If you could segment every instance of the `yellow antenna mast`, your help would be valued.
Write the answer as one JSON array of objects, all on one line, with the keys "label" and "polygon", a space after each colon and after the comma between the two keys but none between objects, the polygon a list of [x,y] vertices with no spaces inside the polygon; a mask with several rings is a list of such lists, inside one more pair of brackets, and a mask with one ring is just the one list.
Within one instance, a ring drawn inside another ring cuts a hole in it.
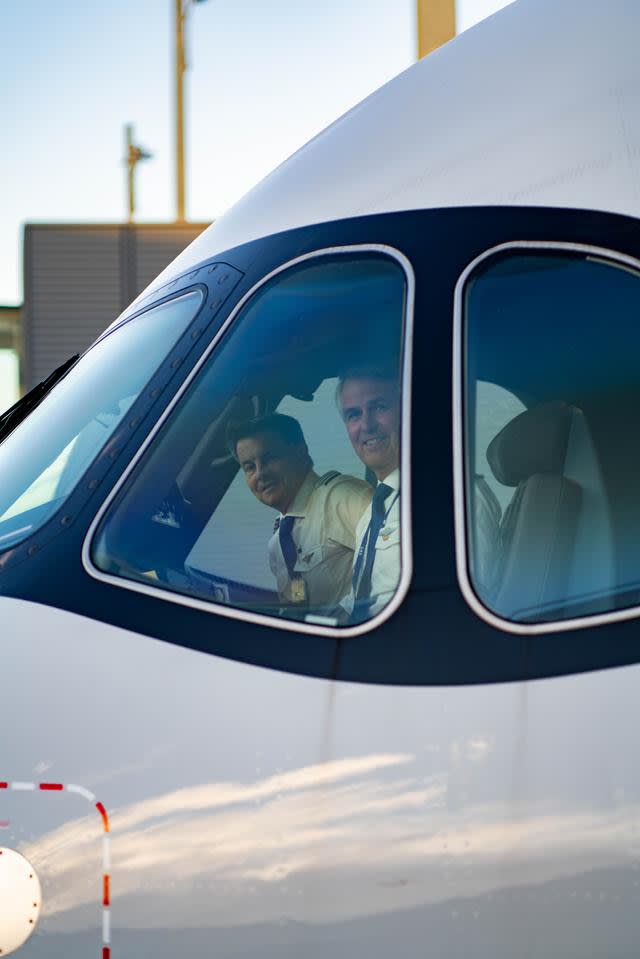
[{"label": "yellow antenna mast", "polygon": [[417,6],[417,54],[420,59],[454,37],[456,32],[455,15],[455,0],[416,0]]}]

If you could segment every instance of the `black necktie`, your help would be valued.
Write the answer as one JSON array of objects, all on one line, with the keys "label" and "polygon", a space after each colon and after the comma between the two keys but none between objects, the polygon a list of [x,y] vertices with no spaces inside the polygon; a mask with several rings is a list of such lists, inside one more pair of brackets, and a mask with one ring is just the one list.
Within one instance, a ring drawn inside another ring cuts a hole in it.
[{"label": "black necktie", "polygon": [[[363,565],[362,558],[362,551],[359,555],[354,570],[353,583],[356,600],[370,597],[372,572],[375,556],[375,550],[377,539],[385,519],[385,513],[384,504],[386,499],[393,491],[392,487],[380,482],[374,492],[371,509],[371,520],[362,545],[366,541],[366,554]],[[360,567],[363,571],[360,576]]]},{"label": "black necktie", "polygon": [[293,573],[297,558],[297,549],[294,542],[292,534],[292,530],[296,517],[287,515],[280,518],[279,524],[279,541],[281,549],[290,579],[293,578]]}]

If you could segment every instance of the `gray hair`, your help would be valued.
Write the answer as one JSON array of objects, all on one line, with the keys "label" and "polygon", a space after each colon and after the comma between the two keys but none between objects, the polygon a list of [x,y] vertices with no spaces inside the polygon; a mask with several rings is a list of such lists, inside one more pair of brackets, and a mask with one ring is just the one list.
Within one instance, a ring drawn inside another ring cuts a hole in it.
[{"label": "gray hair", "polygon": [[351,367],[344,371],[339,377],[335,393],[335,399],[336,407],[342,416],[341,401],[341,396],[344,385],[347,380],[354,379],[374,379],[395,382],[399,391],[400,385],[400,381],[398,369],[394,367],[379,365],[381,366],[369,366]]}]

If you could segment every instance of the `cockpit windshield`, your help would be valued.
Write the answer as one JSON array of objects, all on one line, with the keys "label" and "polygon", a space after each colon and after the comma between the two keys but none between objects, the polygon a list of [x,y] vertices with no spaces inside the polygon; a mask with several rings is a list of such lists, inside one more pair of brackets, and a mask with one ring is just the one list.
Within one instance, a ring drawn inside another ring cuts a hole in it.
[{"label": "cockpit windshield", "polygon": [[159,590],[198,602],[213,603],[230,615],[271,617],[324,627],[358,625],[390,606],[408,566],[402,555],[401,528],[401,467],[403,338],[407,305],[407,276],[401,263],[385,251],[348,249],[313,255],[278,271],[256,288],[164,422],[98,526],[89,557],[97,575],[134,588]]},{"label": "cockpit windshield", "polygon": [[168,352],[194,317],[202,301],[202,295],[196,291],[171,300],[128,321],[92,347],[22,423],[0,444],[0,550],[12,547],[45,523],[62,504],[116,428]]}]

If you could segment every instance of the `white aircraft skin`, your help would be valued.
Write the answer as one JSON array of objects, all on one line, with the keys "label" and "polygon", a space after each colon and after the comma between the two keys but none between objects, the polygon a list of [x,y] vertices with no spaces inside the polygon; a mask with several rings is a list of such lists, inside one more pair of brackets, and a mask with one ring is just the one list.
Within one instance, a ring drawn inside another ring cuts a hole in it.
[{"label": "white aircraft skin", "polygon": [[[635,761],[638,666],[537,682],[436,688],[397,688],[318,680],[262,669],[183,649],[58,610],[2,598],[2,621],[12,626],[4,635],[3,716],[19,717],[3,737],[3,762],[16,779],[86,783],[108,810],[111,822],[114,955],[294,955],[401,955],[543,956],[632,955],[640,928],[638,901],[640,782]],[[95,811],[76,795],[20,792],[3,805],[11,824],[2,834],[2,845],[17,846],[45,879],[44,915],[31,945],[34,955],[93,955],[100,922],[101,822]]]},{"label": "white aircraft skin", "polygon": [[340,118],[260,182],[223,217],[202,233],[150,286],[160,285],[197,262],[253,239],[309,224],[375,213],[475,205],[533,205],[609,211],[640,217],[637,158],[640,147],[640,124],[635,97],[640,83],[640,63],[636,54],[637,3],[633,0],[613,0],[608,5],[586,0],[518,0],[406,70]]},{"label": "white aircraft skin", "polygon": [[[428,956],[521,959],[636,956],[640,935],[640,725],[636,722],[639,675],[636,662],[605,669],[566,665],[573,649],[579,657],[588,630],[564,634],[563,665],[540,679],[398,683],[333,679],[328,644],[326,669],[274,668],[188,647],[192,621],[175,602],[100,583],[110,605],[128,604],[131,629],[114,624],[110,610],[91,618],[74,610],[75,597],[45,596],[25,560],[15,567],[13,592],[0,595],[1,679],[0,846],[19,850],[37,870],[43,889],[42,915],[24,956],[73,959],[149,956],[338,959]],[[185,251],[122,316],[153,302],[167,284],[236,247],[283,231],[374,214],[481,205],[571,208],[640,217],[638,110],[640,8],[634,0],[520,0],[383,87],[292,157]],[[443,615],[413,619],[426,645],[453,642],[456,626]],[[509,656],[517,639],[465,607],[468,626]],[[611,649],[639,627],[633,620],[589,631]],[[186,617],[169,642],[143,615],[154,601],[157,619]],[[68,568],[98,588],[81,561],[82,536]],[[211,636],[222,635],[234,622],[211,612]],[[277,630],[246,623],[268,644]],[[552,651],[556,635],[532,638]],[[292,649],[310,638],[291,632]]]}]

